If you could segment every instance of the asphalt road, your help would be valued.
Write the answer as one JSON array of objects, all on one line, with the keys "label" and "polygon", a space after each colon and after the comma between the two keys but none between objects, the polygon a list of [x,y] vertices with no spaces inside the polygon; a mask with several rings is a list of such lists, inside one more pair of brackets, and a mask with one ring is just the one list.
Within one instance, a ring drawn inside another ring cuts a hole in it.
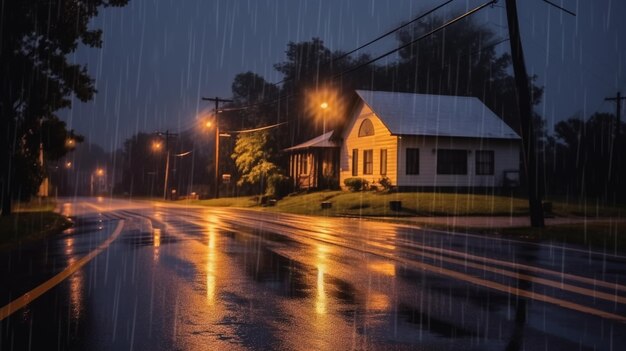
[{"label": "asphalt road", "polygon": [[346,350],[351,349],[436,350],[621,350],[626,344],[626,257],[543,243],[533,243],[426,230],[410,226],[355,219],[310,217],[235,209],[190,207],[138,201],[80,198],[61,202],[61,211],[75,220],[75,227],[45,241],[0,253],[0,350],[241,350]]}]

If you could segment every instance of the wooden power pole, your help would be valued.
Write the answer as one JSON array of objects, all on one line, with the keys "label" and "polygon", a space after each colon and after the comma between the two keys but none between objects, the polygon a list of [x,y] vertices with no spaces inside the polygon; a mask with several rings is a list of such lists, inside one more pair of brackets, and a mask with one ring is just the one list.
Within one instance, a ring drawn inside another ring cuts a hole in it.
[{"label": "wooden power pole", "polygon": [[605,97],[605,101],[615,101],[616,103],[616,116],[617,126],[615,130],[615,137],[618,138],[620,133],[621,125],[621,102],[622,100],[626,100],[626,97],[621,97],[621,92],[617,92],[616,97],[606,98]]},{"label": "wooden power pole", "polygon": [[537,172],[536,145],[536,137],[533,124],[530,86],[526,70],[521,40],[517,13],[516,0],[506,0],[506,8],[512,60],[513,64],[517,93],[517,100],[518,104],[523,151],[523,160],[528,187],[528,194],[530,214],[531,226],[536,227],[544,227],[544,217],[540,193],[539,178]]},{"label": "wooden power pole", "polygon": [[215,198],[219,198],[219,186],[220,182],[219,175],[219,138],[220,134],[219,129],[219,122],[218,118],[219,110],[219,102],[233,102],[233,100],[226,99],[222,99],[218,97],[212,98],[208,98],[202,97],[202,100],[209,101],[213,101],[215,104],[215,165],[215,177],[214,181],[215,193]]},{"label": "wooden power pole", "polygon": [[168,195],[168,187],[169,175],[170,153],[170,146],[169,144],[170,138],[179,136],[175,133],[170,133],[168,129],[164,132],[154,132],[158,136],[164,136],[165,140],[166,162],[165,172],[164,179],[164,186],[163,199],[167,201]]}]

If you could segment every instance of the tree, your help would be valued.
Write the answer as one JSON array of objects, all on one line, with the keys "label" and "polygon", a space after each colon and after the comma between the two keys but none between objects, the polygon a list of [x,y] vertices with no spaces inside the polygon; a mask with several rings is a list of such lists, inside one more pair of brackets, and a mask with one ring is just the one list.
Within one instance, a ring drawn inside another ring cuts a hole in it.
[{"label": "tree", "polygon": [[[43,173],[35,161],[39,143],[43,143],[41,129],[47,122],[60,127],[55,111],[70,107],[72,95],[82,101],[89,101],[96,92],[93,79],[89,76],[85,66],[68,62],[67,56],[75,51],[80,43],[89,47],[101,47],[102,30],[88,28],[89,23],[102,7],[126,5],[127,0],[24,0],[3,2],[0,47],[0,172],[2,215],[10,215],[12,201],[20,191],[32,194],[37,189],[31,185],[36,183]],[[50,139],[44,146],[44,153],[55,148],[56,156],[63,154],[62,147],[66,140]]]},{"label": "tree", "polygon": [[[514,78],[510,75],[511,57],[507,53],[498,55],[495,49],[503,40],[497,37],[491,29],[477,24],[468,17],[400,51],[400,60],[386,67],[379,68],[379,75],[383,69],[390,78],[384,86],[384,90],[434,94],[468,96],[478,97],[482,101],[516,131],[520,130]],[[443,24],[444,20],[439,17],[431,17],[430,19],[418,22],[398,32],[397,37],[400,44],[406,44]],[[532,98],[534,106],[541,101],[543,90],[532,83],[537,77],[530,77],[532,88]]]},{"label": "tree", "polygon": [[285,61],[275,64],[274,68],[283,75],[284,83],[280,93],[283,98],[280,104],[280,117],[290,122],[290,137],[284,140],[292,145],[319,135],[322,131],[322,124],[319,117],[319,101],[325,97],[333,100],[333,118],[327,119],[327,130],[339,128],[343,125],[345,116],[348,114],[350,101],[355,89],[369,89],[374,88],[373,70],[372,66],[364,66],[357,74],[353,73],[342,76],[344,72],[369,60],[369,55],[362,55],[355,58],[340,51],[332,51],[326,47],[321,39],[314,37],[311,41],[297,42],[288,42]]},{"label": "tree", "polygon": [[238,136],[232,157],[241,175],[237,185],[241,186],[247,184],[253,187],[258,187],[260,193],[264,193],[267,195],[277,195],[278,190],[278,186],[282,181],[284,177],[281,170],[273,160],[275,154],[272,145],[268,143],[269,139],[269,131],[257,131],[259,132],[242,133]]},{"label": "tree", "polygon": [[[579,118],[573,118],[557,123],[555,127],[555,178],[559,179],[560,191],[579,197],[591,196],[614,202],[622,202],[626,195],[625,170],[622,166],[626,161],[626,155],[617,151],[616,145],[623,143],[622,138],[623,133],[626,129],[626,124],[620,123],[621,132],[616,134],[616,119],[614,115],[606,113],[596,113],[585,121]],[[620,135],[619,140],[616,135]]]}]

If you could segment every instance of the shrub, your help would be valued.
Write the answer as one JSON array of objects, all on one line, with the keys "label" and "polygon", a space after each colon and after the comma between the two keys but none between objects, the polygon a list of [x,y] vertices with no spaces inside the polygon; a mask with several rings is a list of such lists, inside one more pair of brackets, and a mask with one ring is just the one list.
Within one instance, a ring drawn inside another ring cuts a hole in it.
[{"label": "shrub", "polygon": [[385,191],[389,191],[392,189],[392,185],[391,181],[388,177],[384,177],[380,179],[379,178],[378,182]]},{"label": "shrub", "polygon": [[348,178],[344,180],[344,184],[349,190],[354,192],[364,190],[368,188],[369,181],[365,180],[366,179],[355,177],[351,177],[353,178]]},{"label": "shrub", "polygon": [[292,190],[292,183],[289,177],[284,176],[279,173],[271,174],[267,179],[267,185],[265,194],[269,196],[274,197],[281,198],[289,194]]}]

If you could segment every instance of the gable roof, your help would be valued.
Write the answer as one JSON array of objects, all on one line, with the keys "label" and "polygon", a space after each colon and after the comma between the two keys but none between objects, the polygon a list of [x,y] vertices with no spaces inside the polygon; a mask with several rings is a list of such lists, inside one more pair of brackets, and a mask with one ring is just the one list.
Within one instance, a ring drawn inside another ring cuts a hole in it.
[{"label": "gable roof", "polygon": [[286,151],[290,151],[306,149],[311,148],[330,148],[339,147],[339,145],[336,141],[332,140],[333,130],[319,136],[302,143],[283,150]]},{"label": "gable roof", "polygon": [[407,93],[376,91],[359,90],[355,91],[363,101],[380,119],[393,135],[418,135],[510,139],[520,139],[519,135],[476,97],[469,97]]}]

